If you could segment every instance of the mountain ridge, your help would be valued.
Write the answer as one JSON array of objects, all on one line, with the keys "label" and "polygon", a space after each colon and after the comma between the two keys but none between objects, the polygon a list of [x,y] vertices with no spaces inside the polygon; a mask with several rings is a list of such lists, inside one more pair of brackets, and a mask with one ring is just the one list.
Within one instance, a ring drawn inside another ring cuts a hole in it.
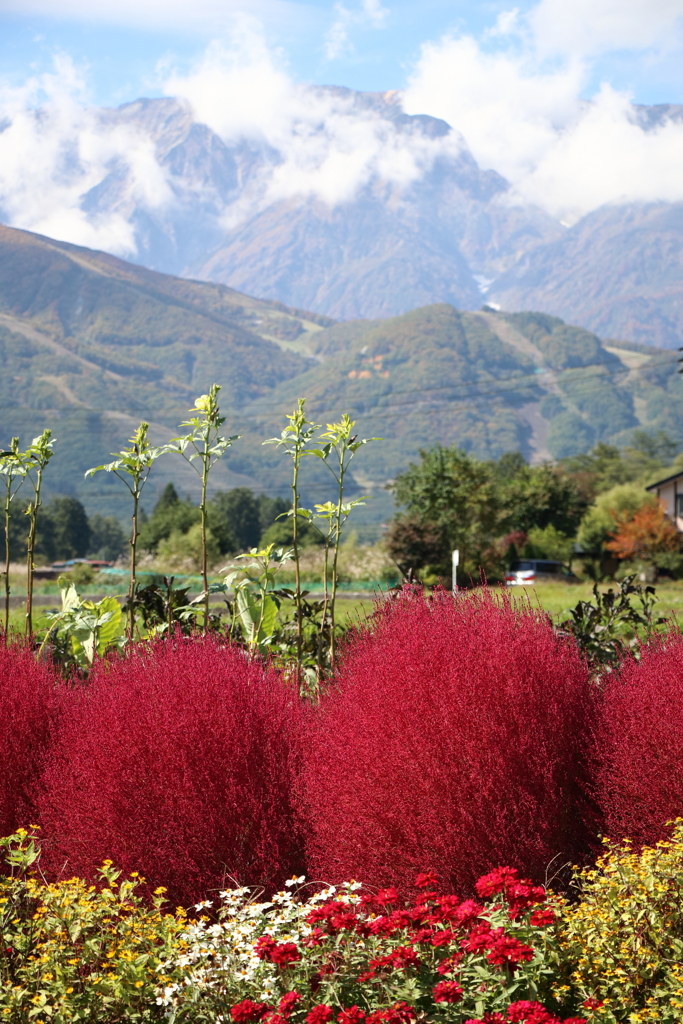
[{"label": "mountain ridge", "polygon": [[[351,488],[373,499],[358,515],[362,527],[371,533],[392,513],[392,500],[385,487],[422,449],[437,441],[462,447],[483,459],[517,449],[534,462],[584,451],[599,440],[626,444],[635,429],[664,430],[683,443],[683,385],[671,352],[613,339],[603,342],[593,333],[544,314],[459,310],[447,303],[426,305],[396,317],[339,322],[241,294],[225,286],[162,275],[106,254],[0,226],[0,431],[5,440],[18,433],[23,443],[49,425],[57,437],[56,454],[46,480],[47,492],[77,495],[89,511],[124,516],[125,497],[116,481],[101,475],[85,482],[84,471],[121,447],[142,418],[150,422],[154,442],[170,440],[197,395],[219,382],[227,433],[243,435],[217,467],[211,483],[216,490],[240,486],[286,496],[290,467],[263,439],[278,434],[299,397],[306,397],[309,416],[322,424],[349,411],[363,436],[382,436],[383,442],[368,446],[352,473]],[[182,460],[165,459],[157,467],[144,501],[149,508],[167,481],[196,497],[197,477]],[[323,500],[330,485],[314,466],[304,490],[304,501]]]},{"label": "mountain ridge", "polygon": [[[291,135],[298,139],[296,152],[276,135],[270,141],[247,127],[222,134],[200,121],[187,101],[171,97],[135,100],[118,108],[87,111],[88,125],[105,140],[126,140],[102,168],[99,180],[80,195],[78,208],[89,224],[116,223],[115,238],[129,237],[134,259],[152,270],[225,284],[238,290],[339,319],[395,316],[421,305],[446,301],[462,309],[477,309],[484,296],[511,312],[535,308],[604,334],[672,349],[683,343],[683,220],[681,203],[612,203],[592,211],[570,228],[519,196],[497,172],[479,167],[456,127],[427,114],[406,114],[400,92],[364,93],[333,86],[312,86],[297,92]],[[629,119],[646,133],[683,119],[682,105],[633,105]],[[148,163],[141,179],[126,156],[127,144],[140,146]],[[73,147],[60,174],[83,173]]]}]

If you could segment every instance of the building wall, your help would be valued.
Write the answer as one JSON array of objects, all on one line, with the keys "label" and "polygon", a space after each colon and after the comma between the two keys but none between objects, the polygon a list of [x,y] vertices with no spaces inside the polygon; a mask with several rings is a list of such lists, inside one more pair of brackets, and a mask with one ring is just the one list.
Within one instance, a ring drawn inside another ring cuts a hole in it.
[{"label": "building wall", "polygon": [[675,522],[679,532],[683,532],[683,517],[676,516],[677,506],[677,495],[683,496],[683,476],[667,483],[658,488],[655,492],[660,500],[664,501],[666,506],[665,510],[667,515]]}]

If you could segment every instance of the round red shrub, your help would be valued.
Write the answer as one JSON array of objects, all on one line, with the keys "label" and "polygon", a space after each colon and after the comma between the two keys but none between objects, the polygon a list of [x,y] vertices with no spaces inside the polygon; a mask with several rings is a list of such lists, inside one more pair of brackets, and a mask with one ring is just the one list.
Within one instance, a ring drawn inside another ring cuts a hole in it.
[{"label": "round red shrub", "polygon": [[640,661],[627,660],[619,672],[608,677],[604,693],[602,720],[598,746],[601,757],[599,788],[602,805],[605,809],[607,834],[614,839],[630,838],[637,843],[649,844],[664,838],[667,832],[666,822],[683,815],[683,637],[676,632],[653,640],[644,648]]},{"label": "round red shrub", "polygon": [[36,789],[45,754],[52,740],[57,710],[57,678],[48,664],[37,660],[27,644],[20,642],[9,643],[0,638],[0,836],[8,835],[18,827],[35,822],[37,818]]},{"label": "round red shrub", "polygon": [[304,773],[304,802],[310,830],[309,857],[315,876],[334,881],[353,877],[379,885],[394,884],[409,890],[418,871],[433,869],[443,885],[470,891],[477,877],[501,863],[515,866],[526,875],[542,880],[551,861],[556,867],[583,854],[591,841],[590,805],[586,797],[588,740],[593,700],[585,667],[572,642],[556,635],[546,617],[527,609],[517,612],[504,595],[476,594],[456,599],[441,591],[428,601],[420,592],[406,591],[378,613],[374,623],[350,644],[339,670],[335,688],[314,717]]},{"label": "round red shrub", "polygon": [[175,638],[135,645],[125,658],[98,664],[80,699],[74,702],[64,723],[59,754],[52,759],[45,774],[42,819],[51,842],[48,865],[90,877],[106,857],[127,871],[138,870],[153,885],[166,885],[171,899],[188,903],[235,879],[239,884],[276,886],[300,867],[300,847],[291,796],[296,769],[300,708],[295,690],[286,687],[278,675],[247,658],[243,652],[211,638]]}]

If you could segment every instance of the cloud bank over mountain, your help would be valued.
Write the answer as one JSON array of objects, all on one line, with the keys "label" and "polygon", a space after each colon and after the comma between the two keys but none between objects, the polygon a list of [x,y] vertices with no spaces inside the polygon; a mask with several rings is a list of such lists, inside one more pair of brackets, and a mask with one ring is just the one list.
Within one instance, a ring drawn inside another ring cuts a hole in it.
[{"label": "cloud bank over mountain", "polygon": [[571,223],[605,203],[679,201],[683,198],[683,120],[664,115],[656,124],[641,121],[629,95],[603,82],[589,100],[586,96],[594,56],[607,49],[649,50],[652,60],[681,46],[681,0],[663,0],[657,6],[643,0],[578,0],[571,4],[543,0],[524,17],[516,9],[500,16],[483,44],[470,36],[446,38],[426,45],[402,100],[408,113],[426,110],[458,127],[480,165],[498,170],[526,200],[538,203],[549,213]]},{"label": "cloud bank over mountain", "polygon": [[[182,73],[163,66],[157,72],[165,93],[189,102],[195,119],[207,125],[229,146],[246,139],[267,149],[270,157],[241,212],[232,206],[227,222],[252,213],[254,201],[264,205],[284,198],[312,196],[331,206],[351,201],[373,178],[403,186],[424,176],[440,156],[455,154],[463,138],[481,167],[501,173],[525,202],[537,204],[552,216],[569,223],[607,203],[683,201],[683,119],[665,114],[655,123],[643,123],[627,95],[604,82],[586,99],[593,57],[608,49],[641,49],[656,57],[681,45],[682,0],[662,0],[656,6],[642,0],[581,0],[569,5],[543,0],[524,15],[516,9],[502,13],[481,39],[453,35],[425,45],[400,100],[406,113],[442,117],[455,131],[438,138],[396,130],[394,124],[348,97],[293,81],[279,55],[269,50],[250,19],[241,19],[228,44],[212,44],[194,70]],[[89,216],[82,198],[117,166],[126,168],[130,200],[152,209],[172,200],[165,170],[160,166],[149,138],[132,127],[113,126],[83,105],[87,85],[66,56],[60,55],[52,73],[28,79],[23,87],[0,91],[0,207],[10,224],[132,256],[136,251],[125,209]],[[344,46],[345,25],[357,17],[380,23],[388,12],[375,0],[367,0],[358,10],[339,4],[330,44]]]},{"label": "cloud bank over mountain", "polygon": [[[466,309],[478,308],[484,295],[511,309],[538,308],[611,335],[673,347],[683,340],[683,105],[642,106],[595,74],[596,60],[610,48],[665,62],[682,53],[683,0],[662,0],[654,11],[642,0],[579,0],[569,8],[555,0],[542,0],[533,7],[503,11],[481,36],[452,33],[424,45],[404,89],[375,93],[298,82],[252,19],[233,10],[228,38],[212,43],[189,70],[166,59],[155,69],[157,98],[101,109],[88,103],[87,76],[64,54],[56,56],[53,70],[0,89],[0,220],[14,226],[116,254],[158,270],[222,282],[249,293],[339,318],[390,316],[430,302],[445,301]],[[339,0],[327,39],[330,49],[345,48],[358,21],[380,28],[392,13],[377,0],[348,4]]]}]

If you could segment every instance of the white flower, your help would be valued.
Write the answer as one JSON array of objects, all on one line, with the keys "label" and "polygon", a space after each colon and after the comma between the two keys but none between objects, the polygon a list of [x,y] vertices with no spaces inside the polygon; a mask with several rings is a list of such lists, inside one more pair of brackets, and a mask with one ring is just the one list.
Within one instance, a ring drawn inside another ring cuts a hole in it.
[{"label": "white flower", "polygon": [[200,911],[205,908],[209,908],[213,906],[213,901],[201,901],[193,907],[196,911]]},{"label": "white flower", "polygon": [[303,875],[298,877],[293,877],[285,882],[285,886],[290,887],[296,885],[302,885],[305,881],[305,876]]}]

